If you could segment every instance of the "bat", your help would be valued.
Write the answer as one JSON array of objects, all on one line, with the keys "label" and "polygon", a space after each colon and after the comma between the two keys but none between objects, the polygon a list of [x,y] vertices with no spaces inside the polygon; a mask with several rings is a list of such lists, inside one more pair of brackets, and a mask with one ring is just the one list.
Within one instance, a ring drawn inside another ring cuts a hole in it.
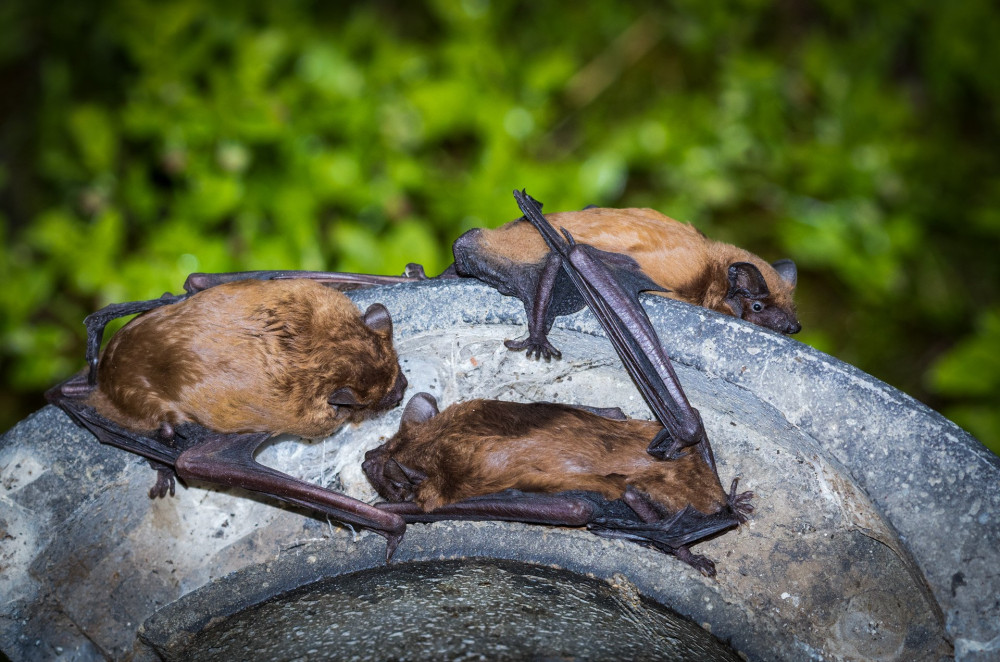
[{"label": "bat", "polygon": [[[602,250],[630,256],[658,287],[659,294],[740,318],[784,334],[794,334],[801,330],[792,298],[798,275],[795,263],[787,258],[770,264],[747,250],[709,239],[690,224],[678,222],[652,209],[617,209],[590,207],[580,211],[549,214],[548,221],[571,232],[578,240]],[[560,267],[560,262],[524,216],[496,229],[475,228],[465,233],[453,242],[454,272],[461,276],[477,278],[506,295],[517,297],[524,305],[528,320],[528,335],[523,339],[505,341],[507,347],[538,358],[560,357],[559,351],[546,339],[555,317],[580,311],[585,304]]]},{"label": "bat", "polygon": [[252,457],[259,446],[275,435],[287,433],[309,438],[326,437],[346,422],[359,422],[399,404],[407,385],[392,343],[392,320],[384,306],[375,303],[362,314],[344,294],[311,279],[281,279],[224,281],[197,292],[145,302],[115,305],[87,327],[95,330],[122,311],[141,312],[112,338],[94,366],[50,390],[46,397],[103,442],[148,458],[159,473],[150,497],[174,494],[174,476],[246,488],[330,515],[338,520],[373,530],[388,538],[387,559],[403,535],[406,523],[398,516],[260,465]]},{"label": "bat", "polygon": [[[158,299],[111,304],[86,317],[85,324],[88,335],[86,354],[89,368],[88,381],[91,385],[95,384],[98,359],[106,325],[114,319],[147,311],[163,306],[182,302],[197,293],[218,285],[245,280],[311,280],[333,288],[341,292],[370,287],[422,281],[428,279],[421,264],[408,263],[402,276],[389,276],[353,273],[285,270],[255,271],[220,273],[190,273],[183,286],[186,293],[179,295],[166,293]],[[449,274],[442,277],[454,277]]]},{"label": "bat", "polygon": [[585,526],[598,535],[635,541],[671,553],[711,577],[715,572],[714,562],[689,550],[691,544],[744,522],[752,509],[752,492],[737,493],[738,478],[726,492],[719,479],[712,451],[698,412],[689,404],[638,298],[638,292],[657,288],[629,257],[609,253],[561,238],[541,214],[539,205],[524,193],[514,193],[528,221],[538,227],[570,275],[570,279],[599,320],[658,421],[627,420],[618,410],[597,410],[555,403],[518,403],[479,399],[455,404],[441,412],[432,396],[422,392],[412,397],[405,408],[399,430],[387,443],[367,453],[363,468],[372,485],[387,502],[378,507],[403,516],[409,522],[449,519],[497,519],[570,526]]}]

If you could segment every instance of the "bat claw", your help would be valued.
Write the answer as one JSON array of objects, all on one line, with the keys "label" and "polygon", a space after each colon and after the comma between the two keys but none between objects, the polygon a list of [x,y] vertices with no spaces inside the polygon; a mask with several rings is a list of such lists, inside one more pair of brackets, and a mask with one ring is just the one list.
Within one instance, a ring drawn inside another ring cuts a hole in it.
[{"label": "bat claw", "polygon": [[391,563],[391,559],[403,537],[405,530],[402,532],[388,532],[384,533],[387,540],[386,549],[386,564]]},{"label": "bat claw", "polygon": [[739,480],[738,476],[732,482],[728,497],[728,501],[735,514],[740,524],[747,522],[750,513],[754,512],[754,506],[750,501],[754,496],[753,491],[747,491],[740,493],[736,492]]},{"label": "bat claw", "polygon": [[157,478],[156,482],[150,489],[148,493],[150,499],[165,498],[169,491],[170,496],[175,496],[175,486],[176,482],[173,470],[164,468],[165,469],[157,469]]},{"label": "bat claw", "polygon": [[554,357],[557,359],[561,358],[561,353],[550,343],[545,339],[537,340],[530,336],[522,340],[506,340],[504,343],[507,348],[513,351],[517,351],[526,350],[526,356],[529,358],[539,359],[543,358],[547,361]]}]

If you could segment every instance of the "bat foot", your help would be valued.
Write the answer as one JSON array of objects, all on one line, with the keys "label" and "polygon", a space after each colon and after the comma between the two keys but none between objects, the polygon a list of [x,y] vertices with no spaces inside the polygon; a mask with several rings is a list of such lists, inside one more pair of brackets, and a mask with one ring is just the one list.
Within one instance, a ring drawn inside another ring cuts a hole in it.
[{"label": "bat foot", "polygon": [[739,480],[738,476],[732,482],[728,497],[728,501],[735,514],[736,517],[740,524],[744,523],[748,521],[748,517],[754,510],[751,500],[754,496],[753,491],[747,491],[740,493],[736,492]]},{"label": "bat foot", "polygon": [[156,482],[150,489],[148,493],[150,499],[164,498],[169,491],[170,496],[175,496],[175,475],[172,468],[162,467],[164,468],[157,468],[157,478]]},{"label": "bat foot", "polygon": [[539,359],[543,358],[547,361],[554,357],[557,359],[561,358],[561,353],[546,339],[535,339],[530,336],[522,340],[505,340],[504,343],[507,348],[513,351],[517,351],[526,350],[526,356],[529,358]]},{"label": "bat foot", "polygon": [[680,560],[690,565],[696,569],[703,575],[710,578],[716,576],[716,570],[714,562],[708,558],[702,555],[692,553],[689,548],[684,545],[673,550],[674,555]]}]

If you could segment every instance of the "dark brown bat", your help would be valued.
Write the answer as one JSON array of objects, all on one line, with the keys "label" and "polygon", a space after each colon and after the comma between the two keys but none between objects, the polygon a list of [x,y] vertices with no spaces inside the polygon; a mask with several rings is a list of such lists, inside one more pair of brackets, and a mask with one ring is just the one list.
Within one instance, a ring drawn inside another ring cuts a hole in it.
[{"label": "dark brown bat", "polygon": [[[310,438],[326,437],[346,422],[356,422],[397,405],[407,387],[392,342],[392,323],[387,309],[375,303],[362,315],[345,295],[310,279],[277,279],[226,282],[194,294],[136,303],[131,308],[148,309],[115,334],[96,366],[94,383],[83,373],[50,390],[47,397],[102,441],[149,458],[160,473],[150,497],[174,493],[174,472],[183,479],[195,479],[254,490],[331,515],[341,521],[373,529],[388,538],[390,555],[406,527],[401,518],[340,494],[304,482],[258,464],[252,457],[258,447],[274,435],[288,433]],[[100,326],[132,304],[118,304],[92,327]]]},{"label": "dark brown bat", "polygon": [[[785,334],[797,333],[801,328],[796,316],[793,295],[797,274],[795,263],[786,259],[770,264],[747,250],[709,239],[689,224],[679,222],[651,209],[615,209],[590,207],[581,211],[550,214],[546,216],[553,225],[564,228],[580,241],[601,250],[627,255],[658,285],[662,295],[731,315]],[[527,338],[504,343],[512,350],[526,350],[529,356],[548,358],[561,355],[546,337],[556,316],[569,314],[583,308],[583,301],[560,268],[560,262],[528,221],[522,218],[495,229],[471,229],[453,243],[456,274],[479,279],[506,295],[518,297],[525,305],[529,330]]]},{"label": "dark brown bat", "polygon": [[630,258],[604,252],[582,244],[568,245],[543,218],[535,200],[516,192],[519,205],[566,266],[571,281],[594,312],[659,422],[624,420],[620,413],[547,403],[522,404],[482,399],[456,404],[439,413],[433,397],[419,393],[408,402],[398,434],[367,454],[363,469],[381,496],[392,502],[379,506],[415,522],[448,519],[499,519],[588,527],[598,535],[634,540],[676,555],[709,576],[715,573],[712,561],[689,551],[689,544],[739,524],[752,509],[750,492],[736,493],[736,479],[727,494],[718,478],[713,455],[698,412],[690,406],[637,298],[639,291],[657,288]]}]

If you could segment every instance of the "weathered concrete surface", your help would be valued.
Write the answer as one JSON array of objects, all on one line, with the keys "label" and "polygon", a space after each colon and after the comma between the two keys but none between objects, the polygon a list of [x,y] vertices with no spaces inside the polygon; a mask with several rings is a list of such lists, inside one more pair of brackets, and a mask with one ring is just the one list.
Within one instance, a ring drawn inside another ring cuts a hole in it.
[{"label": "weathered concrete surface", "polygon": [[[196,594],[204,606],[194,609],[162,611],[147,622],[143,637],[156,643],[166,660],[313,659],[321,656],[336,660],[591,659],[598,650],[602,659],[740,662],[737,653],[697,625],[644,598],[623,575],[607,582],[559,569],[492,559],[436,561],[383,565],[366,572],[341,574],[287,593],[274,600],[254,604],[232,618],[204,628],[191,627],[190,614],[216,610],[217,601],[228,601],[230,582],[222,581]],[[273,582],[276,564],[256,573],[262,581]]]},{"label": "weathered concrete surface", "polygon": [[[749,525],[696,547],[717,562],[719,575],[710,581],[670,557],[627,543],[599,539],[583,531],[498,523],[446,523],[411,526],[393,562],[476,556],[551,564],[611,581],[623,576],[641,593],[705,625],[751,659],[937,659],[949,653],[941,611],[958,660],[994,659],[1000,650],[999,462],[985,448],[939,415],[867,375],[787,338],[683,304],[650,298],[647,307],[693,403],[701,410],[725,482],[739,474],[742,488],[755,490],[757,511]],[[383,540],[366,532],[360,536],[250,497],[189,486],[172,499],[150,502],[145,495],[154,475],[141,461],[101,445],[53,408],[45,408],[0,439],[0,648],[14,659],[48,659],[59,652],[78,659],[169,656],[210,618],[223,618],[256,601],[341,573],[382,566]],[[521,305],[475,283],[452,281],[354,293],[361,307],[379,299],[389,308],[411,390],[433,392],[444,405],[470,397],[563,401],[622,407],[629,415],[650,416],[593,318],[586,311],[558,322],[553,338],[565,359],[541,364],[504,350],[499,340],[523,333]],[[320,442],[281,441],[264,450],[262,462],[371,500],[375,498],[359,472],[362,454],[395,431],[398,411]],[[136,629],[162,606],[158,613],[137,642]],[[276,578],[265,586],[254,578],[265,572]],[[189,633],[174,640],[163,632]]]}]

